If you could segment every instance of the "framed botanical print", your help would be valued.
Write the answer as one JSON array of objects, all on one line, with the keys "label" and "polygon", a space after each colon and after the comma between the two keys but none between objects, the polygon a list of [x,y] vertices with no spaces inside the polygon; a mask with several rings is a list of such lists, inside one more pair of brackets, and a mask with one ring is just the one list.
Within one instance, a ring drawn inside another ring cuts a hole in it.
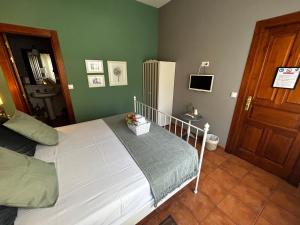
[{"label": "framed botanical print", "polygon": [[128,85],[127,76],[127,62],[125,61],[107,61],[108,65],[109,81],[109,85],[112,86],[119,86]]}]

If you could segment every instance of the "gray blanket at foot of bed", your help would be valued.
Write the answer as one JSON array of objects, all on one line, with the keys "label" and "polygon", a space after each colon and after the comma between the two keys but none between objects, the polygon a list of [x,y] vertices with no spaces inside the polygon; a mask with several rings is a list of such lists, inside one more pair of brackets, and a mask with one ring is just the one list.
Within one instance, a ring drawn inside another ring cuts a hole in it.
[{"label": "gray blanket at foot of bed", "polygon": [[164,129],[153,123],[151,125],[150,132],[140,136],[136,136],[127,126],[125,119],[125,114],[104,118],[105,123],[109,126],[129,152],[146,177],[150,185],[155,202],[155,206],[168,194],[174,190],[187,180],[195,176],[196,176],[198,168],[198,158],[197,153],[193,147],[178,137]]}]

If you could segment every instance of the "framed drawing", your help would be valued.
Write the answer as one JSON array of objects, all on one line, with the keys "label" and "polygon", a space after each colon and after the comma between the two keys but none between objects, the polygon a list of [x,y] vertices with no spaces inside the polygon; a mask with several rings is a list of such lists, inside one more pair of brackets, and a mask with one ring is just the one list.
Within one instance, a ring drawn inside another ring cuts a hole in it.
[{"label": "framed drawing", "polygon": [[110,86],[117,86],[128,85],[127,78],[127,62],[125,61],[107,61],[108,65],[109,81]]},{"label": "framed drawing", "polygon": [[294,89],[298,80],[300,72],[300,68],[298,67],[278,67],[276,73],[273,84],[273,87],[280,88],[290,89]]},{"label": "framed drawing", "polygon": [[104,73],[103,62],[102,60],[85,60],[86,70],[87,73]]},{"label": "framed drawing", "polygon": [[89,88],[104,87],[105,87],[105,79],[104,75],[90,75],[86,76],[88,77],[88,82]]}]

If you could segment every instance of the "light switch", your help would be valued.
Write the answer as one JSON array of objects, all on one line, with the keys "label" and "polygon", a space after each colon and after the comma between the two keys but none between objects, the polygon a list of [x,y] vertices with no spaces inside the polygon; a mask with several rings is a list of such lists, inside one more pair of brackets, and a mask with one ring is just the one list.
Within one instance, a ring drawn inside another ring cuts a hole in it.
[{"label": "light switch", "polygon": [[238,93],[236,92],[231,92],[230,97],[233,98],[237,98]]},{"label": "light switch", "polygon": [[72,84],[68,84],[68,88],[69,90],[73,90],[74,89],[74,85]]}]

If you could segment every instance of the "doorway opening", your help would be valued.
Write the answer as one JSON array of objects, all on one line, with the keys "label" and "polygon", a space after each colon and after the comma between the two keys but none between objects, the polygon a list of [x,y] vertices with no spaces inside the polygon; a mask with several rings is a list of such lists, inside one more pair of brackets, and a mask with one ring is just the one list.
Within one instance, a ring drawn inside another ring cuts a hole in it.
[{"label": "doorway opening", "polygon": [[40,29],[30,28],[12,25],[0,24],[0,63],[6,78],[17,109],[24,112],[49,125],[55,127],[67,125],[75,122],[69,91],[67,87],[67,80],[64,72],[64,68],[59,46],[56,32]]}]

